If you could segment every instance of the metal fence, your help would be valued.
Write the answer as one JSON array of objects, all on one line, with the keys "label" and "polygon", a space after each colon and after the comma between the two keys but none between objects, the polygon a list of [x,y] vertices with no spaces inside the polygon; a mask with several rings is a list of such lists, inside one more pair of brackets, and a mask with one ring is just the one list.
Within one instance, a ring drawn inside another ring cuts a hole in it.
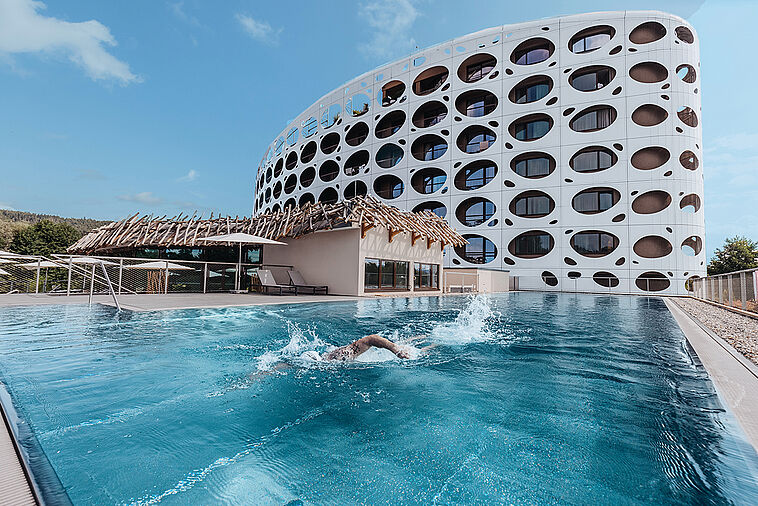
[{"label": "metal fence", "polygon": [[710,276],[693,280],[691,289],[691,293],[694,297],[715,302],[744,310],[758,313],[758,303],[757,299],[758,287],[758,269],[750,269],[726,274]]},{"label": "metal fence", "polygon": [[[257,290],[257,278],[254,274],[258,268],[270,269],[278,283],[290,284],[286,272],[293,266],[243,263],[239,266],[235,263],[227,263],[160,259],[161,262],[170,262],[169,268],[144,269],[140,267],[149,262],[154,262],[159,259],[143,258],[107,257],[85,257],[103,261],[116,294],[137,293],[201,293],[228,292],[235,289],[236,278],[239,274],[239,287],[243,290]],[[77,263],[83,257],[73,257],[66,255],[56,255],[50,258],[30,256],[6,256],[1,259],[0,268],[5,273],[0,276],[0,293],[42,293],[68,295],[79,294],[109,294],[107,281],[99,264],[87,264]]]}]

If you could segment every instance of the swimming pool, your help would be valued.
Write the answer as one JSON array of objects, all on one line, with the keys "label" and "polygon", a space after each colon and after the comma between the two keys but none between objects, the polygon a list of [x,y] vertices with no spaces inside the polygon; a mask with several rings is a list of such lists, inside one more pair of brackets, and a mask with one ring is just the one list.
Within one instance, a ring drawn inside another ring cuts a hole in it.
[{"label": "swimming pool", "polygon": [[[395,299],[207,310],[179,310],[149,313],[119,313],[107,307],[56,306],[0,309],[0,374],[74,504],[353,503],[758,503],[758,458],[729,413],[725,412],[703,368],[688,353],[684,338],[662,301],[656,298],[562,294],[514,293],[495,296]],[[372,350],[354,364],[325,364],[301,359],[304,350],[323,350],[373,332],[401,341],[421,333],[438,346],[408,362]],[[294,367],[273,372],[272,366],[282,360]]]}]

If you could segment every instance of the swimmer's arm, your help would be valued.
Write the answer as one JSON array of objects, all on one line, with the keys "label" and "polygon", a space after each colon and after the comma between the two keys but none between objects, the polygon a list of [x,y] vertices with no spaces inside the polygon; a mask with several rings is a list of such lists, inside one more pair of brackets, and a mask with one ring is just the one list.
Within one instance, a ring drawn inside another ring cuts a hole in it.
[{"label": "swimmer's arm", "polygon": [[366,344],[374,347],[386,349],[390,351],[400,358],[409,358],[407,351],[400,347],[396,344],[389,340],[378,335],[371,335],[364,338]]},{"label": "swimmer's arm", "polygon": [[293,367],[285,362],[280,362],[275,365],[270,369],[250,374],[248,377],[251,380],[258,380],[264,377],[275,374],[279,371]]}]

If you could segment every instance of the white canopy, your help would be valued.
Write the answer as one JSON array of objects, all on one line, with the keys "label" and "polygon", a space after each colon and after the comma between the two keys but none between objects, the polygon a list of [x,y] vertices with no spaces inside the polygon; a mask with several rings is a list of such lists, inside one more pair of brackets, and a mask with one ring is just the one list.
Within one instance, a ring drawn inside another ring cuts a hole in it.
[{"label": "white canopy", "polygon": [[13,260],[9,260],[2,258],[0,258],[0,264],[4,264],[13,263],[15,262]]},{"label": "white canopy", "polygon": [[57,267],[66,268],[66,265],[59,263],[54,262],[47,260],[43,260],[41,261],[24,264],[19,264],[19,266],[29,270],[35,270],[38,268],[53,268]]},{"label": "white canopy", "polygon": [[[102,263],[106,265],[118,265],[116,263],[92,257],[75,257],[70,259],[71,263],[76,264],[94,264],[96,265]],[[65,260],[66,263],[70,260]]]},{"label": "white canopy", "polygon": [[125,266],[123,267],[131,269],[156,270],[194,270],[194,268],[185,266],[178,264],[173,263],[166,261],[154,261],[135,265]]},{"label": "white canopy", "polygon": [[0,257],[15,259],[20,259],[33,260],[38,258],[34,256],[22,255],[2,250],[0,250]]},{"label": "white canopy", "polygon": [[245,233],[231,233],[233,234],[228,234],[212,236],[197,239],[198,241],[221,242],[229,242],[243,244],[282,245],[286,245],[286,243],[265,238]]},{"label": "white canopy", "polygon": [[6,271],[2,269],[0,269],[0,275],[9,275],[11,274]]}]

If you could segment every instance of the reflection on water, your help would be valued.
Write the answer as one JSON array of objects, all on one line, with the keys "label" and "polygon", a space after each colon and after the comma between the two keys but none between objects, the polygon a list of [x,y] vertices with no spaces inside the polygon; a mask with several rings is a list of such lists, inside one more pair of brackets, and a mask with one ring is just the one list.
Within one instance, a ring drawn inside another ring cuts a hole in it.
[{"label": "reflection on water", "polygon": [[[495,296],[361,300],[357,302],[116,314],[109,308],[68,306],[0,309],[0,372],[75,504],[136,504],[283,503],[296,500],[317,503],[758,503],[758,458],[729,414],[724,411],[704,371],[686,351],[683,337],[662,302],[657,298],[572,294],[513,293]],[[409,347],[414,359],[401,360],[385,350],[368,351],[358,362],[333,364],[312,359],[308,352],[323,352],[375,332]],[[417,351],[431,344],[438,345],[424,354]]]}]

